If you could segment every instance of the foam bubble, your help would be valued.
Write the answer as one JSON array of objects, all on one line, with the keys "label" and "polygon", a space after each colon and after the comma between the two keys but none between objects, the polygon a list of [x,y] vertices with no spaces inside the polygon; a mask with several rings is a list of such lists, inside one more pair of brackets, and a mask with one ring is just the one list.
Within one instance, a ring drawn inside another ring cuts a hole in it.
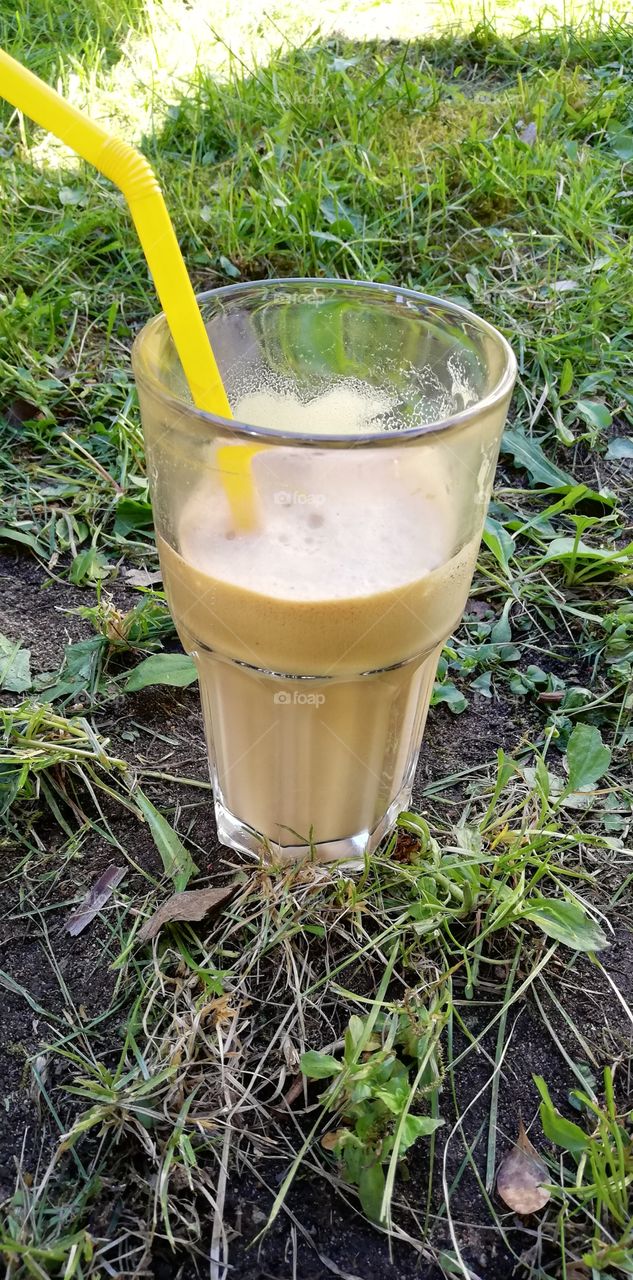
[{"label": "foam bubble", "polygon": [[[422,450],[334,449],[280,445],[260,450],[252,459],[251,472],[257,519],[254,529],[229,539],[233,515],[216,471],[212,488],[206,479],[188,501],[179,525],[179,542],[183,558],[207,574],[271,596],[318,600],[352,598],[385,591],[415,581],[448,561],[454,550],[454,522],[446,467],[432,442]],[[345,423],[346,435],[384,411],[384,399],[370,399],[367,390],[348,386],[332,388],[317,400],[301,404],[297,398],[251,394],[239,407],[256,423],[275,421],[277,426],[316,434],[315,424]]]},{"label": "foam bubble", "polygon": [[270,371],[235,370],[230,380],[230,397],[236,419],[249,425],[284,432],[299,432],[311,435],[342,434],[397,433],[440,421],[459,412],[476,402],[478,394],[464,360],[454,352],[447,361],[450,381],[448,386],[431,365],[420,367],[405,364],[400,371],[400,384],[397,392],[386,380],[382,386],[354,377],[325,380],[302,389],[291,379]]}]

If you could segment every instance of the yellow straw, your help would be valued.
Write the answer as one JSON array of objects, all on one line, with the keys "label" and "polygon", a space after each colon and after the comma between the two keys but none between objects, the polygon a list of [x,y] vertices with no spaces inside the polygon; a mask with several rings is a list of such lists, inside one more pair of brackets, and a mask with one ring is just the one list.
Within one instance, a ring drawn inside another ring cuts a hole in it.
[{"label": "yellow straw", "polygon": [[[147,160],[129,144],[111,136],[101,127],[86,117],[36,76],[0,48],[0,96],[56,136],[118,186],[126,199],[195,404],[199,408],[228,418],[232,416],[229,403],[190,280],[158,182]],[[219,458],[223,482],[235,524],[242,531],[255,524],[255,498],[250,471],[250,460],[254,449],[227,446],[217,451],[230,467],[226,476]]]}]

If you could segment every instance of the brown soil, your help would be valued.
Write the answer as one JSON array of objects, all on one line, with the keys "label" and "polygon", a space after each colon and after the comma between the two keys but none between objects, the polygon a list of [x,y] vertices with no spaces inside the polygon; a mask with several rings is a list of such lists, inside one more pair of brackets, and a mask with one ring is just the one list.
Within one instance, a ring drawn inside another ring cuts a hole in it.
[{"label": "brown soil", "polygon": [[[67,880],[29,890],[15,869],[16,853],[6,841],[0,848],[0,985],[5,987],[0,1013],[0,1086],[7,1114],[0,1136],[0,1198],[14,1191],[17,1165],[34,1178],[60,1136],[57,1122],[34,1089],[28,1062],[46,1040],[53,1016],[61,1022],[70,998],[86,1023],[109,1006],[116,977],[109,966],[115,952],[103,918],[73,940],[62,927],[73,905],[109,864],[122,858],[94,831],[67,865]],[[299,1175],[274,1226],[256,1242],[287,1167],[271,1159],[233,1170],[227,1193],[226,1226],[231,1239],[229,1276],[248,1280],[320,1280],[332,1276],[378,1280],[438,1280],[445,1273],[428,1258],[372,1229],[325,1181],[310,1173]],[[159,687],[109,703],[98,727],[131,764],[149,764],[171,774],[206,779],[206,759],[197,689],[171,691]],[[443,705],[431,712],[414,798],[419,807],[453,805],[458,814],[469,786],[468,776],[429,803],[423,793],[435,781],[493,759],[499,746],[516,751],[528,729],[526,703],[477,697],[457,722]],[[0,555],[3,631],[31,648],[33,669],[50,670],[60,664],[64,643],[91,634],[89,624],[63,611],[94,602],[94,592],[48,580],[29,556],[10,550]],[[527,1123],[534,1120],[538,1101],[531,1074],[544,1074],[556,1101],[563,1106],[574,1078],[529,1000],[514,1005],[508,1026],[512,1038],[501,1076],[498,1128],[498,1155],[515,1139],[520,1115]],[[475,1173],[467,1170],[450,1202],[460,1250],[473,1278],[503,1280],[526,1274],[493,1228]],[[612,1060],[617,1047],[630,1046],[631,1031],[618,1004],[601,989],[595,968],[583,961],[573,975],[560,975],[575,982],[574,1014],[599,1061]],[[449,1139],[446,1174],[450,1185],[463,1162],[466,1138],[479,1171],[485,1170],[490,1064],[484,1052],[470,1057],[468,1070],[458,1076],[460,1112],[468,1108],[462,1130]],[[196,843],[201,872],[217,869],[226,855],[217,842],[209,792],[183,786],[147,783],[146,790],[156,804],[176,813],[176,825]],[[199,1205],[205,1230],[198,1267],[161,1244],[140,1273],[162,1280],[208,1275],[209,1206]],[[160,876],[160,862],[147,828],[115,804],[107,813],[119,839],[141,867]],[[89,1230],[110,1237],[124,1205],[134,1203],[134,1178],[105,1187],[96,1202]],[[74,1073],[59,1059],[40,1061],[40,1071],[63,1128],[72,1124],[73,1103],[56,1085]],[[475,1035],[497,1008],[498,984],[487,1005],[485,981],[471,1003],[458,987],[461,1015]],[[625,933],[609,954],[609,968],[626,998],[633,999],[633,965]],[[423,1155],[410,1158],[406,1200],[423,1217],[428,1175]],[[548,1247],[513,1215],[506,1215],[507,1237],[518,1255],[533,1247],[545,1265]],[[58,826],[42,819],[36,828],[51,871],[65,838]],[[443,1195],[435,1178],[433,1249],[453,1249],[443,1210]],[[116,1046],[111,1021],[90,1033],[94,1052],[108,1063]],[[579,1048],[553,1007],[547,1012],[568,1054],[576,1061]],[[129,608],[139,597],[118,581],[108,588],[118,605]],[[127,870],[126,887],[147,891],[140,874]],[[453,1106],[446,1095],[444,1141],[451,1132]],[[481,1045],[494,1058],[494,1030]],[[499,951],[496,983],[509,958]],[[29,1006],[16,984],[46,1013]],[[67,1157],[64,1176],[73,1179],[73,1162]]]}]

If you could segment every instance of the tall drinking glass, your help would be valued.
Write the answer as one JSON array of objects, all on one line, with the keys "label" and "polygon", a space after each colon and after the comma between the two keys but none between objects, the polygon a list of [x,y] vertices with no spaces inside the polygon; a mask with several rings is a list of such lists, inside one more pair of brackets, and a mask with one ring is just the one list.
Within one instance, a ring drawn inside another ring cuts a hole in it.
[{"label": "tall drinking glass", "polygon": [[229,286],[200,296],[200,305],[235,417],[226,420],[193,407],[164,316],[153,319],[137,338],[132,359],[140,400],[163,583],[182,644],[195,660],[201,689],[219,838],[235,849],[258,855],[268,845],[281,860],[308,855],[323,862],[372,852],[409,799],[441,646],[461,619],[473,573],[516,367],[511,349],[496,329],[459,306],[404,289],[343,281],[290,279]]}]

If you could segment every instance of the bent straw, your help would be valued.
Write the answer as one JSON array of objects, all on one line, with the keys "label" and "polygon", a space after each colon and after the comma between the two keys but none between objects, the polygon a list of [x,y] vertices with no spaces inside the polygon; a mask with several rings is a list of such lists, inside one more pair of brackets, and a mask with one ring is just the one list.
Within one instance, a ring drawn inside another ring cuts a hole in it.
[{"label": "bent straw", "polygon": [[240,444],[216,445],[215,458],[220,472],[223,488],[229,504],[234,525],[238,531],[246,532],[256,527],[257,521],[257,504],[251,469],[252,458],[264,449],[263,445]]},{"label": "bent straw", "polygon": [[[0,48],[0,95],[46,130],[54,134],[116,185],[126,198],[195,406],[227,418],[233,415],[180,249],[158,182],[147,160],[129,144],[108,134],[103,128],[86,117],[25,67]],[[254,525],[256,504],[250,471],[250,460],[254,449],[249,447],[245,458],[237,446],[228,446],[218,451],[229,465],[228,473],[221,470],[223,483],[237,529],[244,530]]]}]

